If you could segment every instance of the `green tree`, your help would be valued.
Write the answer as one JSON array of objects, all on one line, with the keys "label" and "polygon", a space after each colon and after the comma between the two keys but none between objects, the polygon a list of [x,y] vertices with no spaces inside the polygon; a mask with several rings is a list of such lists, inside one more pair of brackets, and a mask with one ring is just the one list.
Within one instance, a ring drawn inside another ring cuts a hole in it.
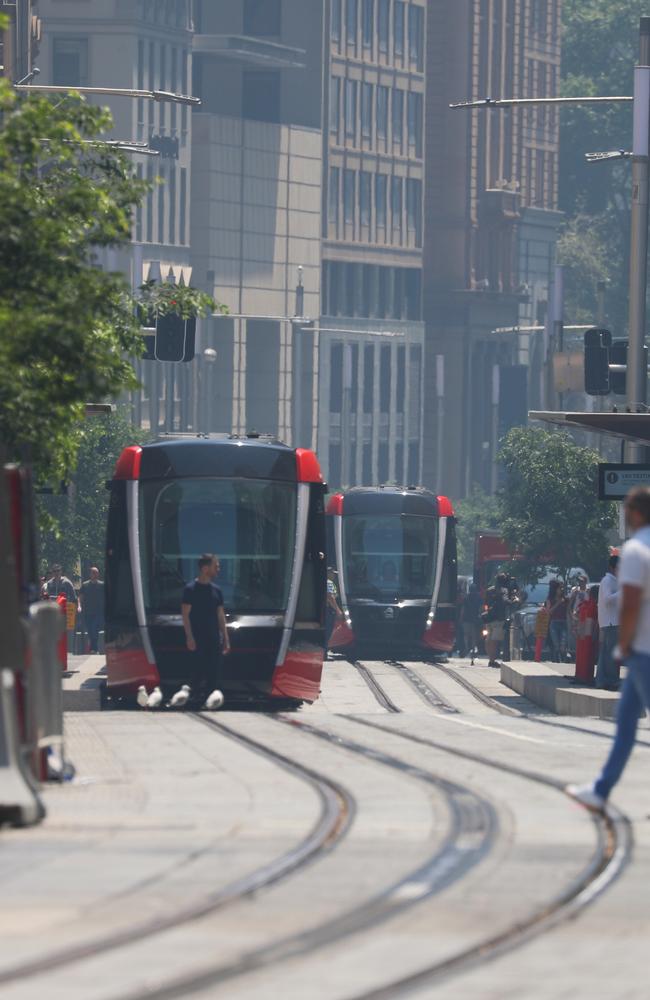
[{"label": "green tree", "polygon": [[[629,249],[630,167],[627,161],[590,165],[585,161],[585,153],[601,150],[631,149],[632,113],[630,105],[573,105],[562,109],[560,120],[561,156],[560,171],[560,207],[568,216],[568,234],[576,231],[576,219],[588,217],[592,225],[578,224],[578,231],[588,242],[582,264],[593,264],[585,286],[585,267],[575,267],[572,253],[568,258],[567,293],[569,300],[577,300],[582,311],[598,278],[608,279],[607,308],[611,325],[617,336],[624,336],[627,323],[627,282]],[[566,96],[588,96],[631,95],[633,91],[633,70],[637,58],[639,17],[649,11],[647,0],[563,0],[562,94]],[[591,321],[595,310],[595,295],[591,302]]]},{"label": "green tree", "polygon": [[479,485],[475,484],[467,497],[456,504],[456,511],[458,518],[458,557],[459,573],[466,575],[472,575],[474,566],[474,546],[476,534],[483,531],[500,529],[500,512],[497,498],[486,493]]},{"label": "green tree", "polygon": [[608,532],[615,524],[616,513],[613,505],[598,500],[597,478],[598,452],[577,445],[567,434],[534,428],[514,428],[504,438],[499,455],[506,477],[499,501],[503,534],[513,549],[521,553],[525,576],[529,582],[535,582],[542,568],[550,562],[564,578],[572,567],[583,566],[590,575],[598,575],[607,557]]},{"label": "green tree", "polygon": [[132,213],[147,186],[135,178],[132,166],[123,155],[101,143],[101,137],[111,125],[110,115],[73,95],[51,100],[37,96],[17,97],[3,81],[0,87],[0,330],[0,439],[14,459],[29,454],[39,475],[59,478],[73,464],[78,430],[86,402],[113,397],[137,384],[129,359],[140,351],[139,323],[124,276],[102,270],[97,263],[97,250],[125,245],[130,240]]},{"label": "green tree", "polygon": [[105,556],[105,535],[109,498],[106,482],[111,478],[117,458],[125,447],[147,441],[147,434],[130,423],[122,413],[96,417],[85,421],[76,435],[77,467],[70,483],[68,495],[40,496],[38,506],[39,519],[41,523],[41,551],[44,567],[59,561],[70,573],[79,561],[84,573],[93,563],[103,568]]}]

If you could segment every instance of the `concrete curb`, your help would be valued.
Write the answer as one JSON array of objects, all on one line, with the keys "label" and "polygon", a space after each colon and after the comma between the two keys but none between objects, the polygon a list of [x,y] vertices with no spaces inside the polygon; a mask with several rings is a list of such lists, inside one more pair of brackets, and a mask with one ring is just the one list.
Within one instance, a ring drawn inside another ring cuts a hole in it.
[{"label": "concrete curb", "polygon": [[590,717],[612,720],[616,718],[619,697],[618,693],[574,686],[567,682],[567,678],[559,675],[555,670],[540,663],[513,662],[501,665],[501,682],[505,685],[539,706],[559,715]]}]

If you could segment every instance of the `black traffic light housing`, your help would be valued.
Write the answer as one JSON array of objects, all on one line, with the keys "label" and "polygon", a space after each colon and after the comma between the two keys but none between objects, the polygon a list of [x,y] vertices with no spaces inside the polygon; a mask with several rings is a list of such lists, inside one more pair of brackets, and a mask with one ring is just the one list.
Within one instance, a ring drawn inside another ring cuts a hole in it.
[{"label": "black traffic light housing", "polygon": [[606,395],[610,394],[610,374],[609,370],[610,356],[610,350],[612,343],[612,335],[609,330],[598,328],[591,328],[585,332],[584,337],[585,352],[584,357],[585,393],[593,396]]},{"label": "black traffic light housing", "polygon": [[186,320],[174,313],[163,315],[158,315],[154,326],[145,328],[148,332],[143,335],[145,350],[143,354],[143,360],[150,360],[179,363],[191,361],[195,357],[196,317],[192,317]]}]

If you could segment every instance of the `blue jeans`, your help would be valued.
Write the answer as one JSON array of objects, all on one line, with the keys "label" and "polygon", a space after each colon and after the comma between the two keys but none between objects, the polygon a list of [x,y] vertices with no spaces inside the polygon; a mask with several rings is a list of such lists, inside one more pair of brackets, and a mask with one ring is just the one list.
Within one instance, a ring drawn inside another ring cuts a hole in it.
[{"label": "blue jeans", "polygon": [[642,709],[650,709],[650,655],[633,652],[625,662],[628,673],[624,683],[618,710],[616,736],[609,756],[601,774],[594,786],[596,793],[606,799],[621,776],[634,746],[639,719]]},{"label": "blue jeans", "polygon": [[550,622],[549,635],[553,656],[555,662],[562,662],[566,657],[568,630],[566,620],[553,620]]},{"label": "blue jeans", "polygon": [[614,660],[612,654],[616,646],[618,635],[618,626],[608,626],[600,629],[600,647],[596,679],[597,688],[613,687],[618,685],[620,677],[620,670]]}]

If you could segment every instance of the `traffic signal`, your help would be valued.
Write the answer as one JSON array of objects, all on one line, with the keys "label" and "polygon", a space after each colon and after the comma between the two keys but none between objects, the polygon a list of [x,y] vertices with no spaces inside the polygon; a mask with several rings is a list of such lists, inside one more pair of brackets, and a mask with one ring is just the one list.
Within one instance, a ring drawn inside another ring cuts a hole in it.
[{"label": "traffic signal", "polygon": [[[627,366],[628,350],[628,340],[614,340],[611,346],[610,357],[610,364],[615,365]],[[610,371],[610,388],[612,393],[623,396],[626,394],[627,371]]]},{"label": "traffic signal", "polygon": [[164,362],[189,362],[195,357],[196,317],[185,320],[176,314],[170,313],[156,318],[155,325],[142,328],[143,337],[145,348],[143,355],[143,360],[152,360]]},{"label": "traffic signal", "polygon": [[608,330],[597,328],[591,328],[585,332],[584,339],[585,350],[584,359],[585,392],[593,396],[606,395],[610,394],[610,374],[609,370],[610,356],[610,350],[612,343],[612,333]]}]

